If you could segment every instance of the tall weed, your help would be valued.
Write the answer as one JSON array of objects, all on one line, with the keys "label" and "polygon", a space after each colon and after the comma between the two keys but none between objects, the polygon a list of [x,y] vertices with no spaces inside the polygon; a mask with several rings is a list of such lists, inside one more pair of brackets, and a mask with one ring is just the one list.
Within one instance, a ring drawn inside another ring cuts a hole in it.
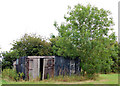
[{"label": "tall weed", "polygon": [[11,81],[16,81],[23,80],[24,73],[19,73],[17,74],[16,70],[12,69],[4,69],[2,72],[2,78],[4,79],[13,80]]}]

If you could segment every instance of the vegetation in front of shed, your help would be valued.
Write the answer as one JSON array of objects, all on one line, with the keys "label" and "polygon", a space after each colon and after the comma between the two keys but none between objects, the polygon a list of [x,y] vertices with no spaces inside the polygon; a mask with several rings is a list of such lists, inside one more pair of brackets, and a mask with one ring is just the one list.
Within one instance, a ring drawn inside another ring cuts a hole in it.
[{"label": "vegetation in front of shed", "polygon": [[[53,80],[48,79],[50,80],[35,81],[17,81],[19,82],[14,81],[10,81],[2,80],[1,77],[1,73],[0,76],[0,85],[3,84],[17,84],[15,85],[20,84],[24,84],[22,83],[27,84],[52,84],[50,85],[57,84],[87,84],[87,86],[88,86],[89,83],[91,86],[92,86],[93,83],[93,85],[94,86],[94,84],[118,84],[118,74],[99,74],[99,77],[95,79],[97,80],[89,80],[77,81],[73,81],[67,82],[69,81],[65,82],[67,81],[61,81],[51,79]],[[63,77],[61,77],[62,79],[63,80]]]},{"label": "vegetation in front of shed", "polygon": [[[48,79],[48,81],[60,81],[60,82],[76,82],[76,81],[95,80],[98,78],[98,74],[94,75],[94,77],[91,78],[91,76],[90,77],[86,75],[85,76],[75,75],[75,74],[70,75],[69,77],[68,75],[64,75],[64,76],[63,75],[56,76],[53,78]],[[47,80],[46,81],[47,81]]]},{"label": "vegetation in front of shed", "polygon": [[23,79],[24,73],[19,73],[21,72],[17,73],[16,70],[10,69],[4,69],[2,72],[2,79],[5,80],[3,79],[10,81],[23,81]]}]

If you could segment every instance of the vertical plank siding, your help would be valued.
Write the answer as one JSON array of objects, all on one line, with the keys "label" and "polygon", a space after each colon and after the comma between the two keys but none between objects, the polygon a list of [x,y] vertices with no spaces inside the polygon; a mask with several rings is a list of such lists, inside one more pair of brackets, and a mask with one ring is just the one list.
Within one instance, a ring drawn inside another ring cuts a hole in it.
[{"label": "vertical plank siding", "polygon": [[30,79],[36,78],[40,76],[40,72],[42,71],[42,74],[41,79],[45,79],[47,78],[56,76],[60,75],[64,75],[79,74],[80,72],[80,62],[77,58],[77,60],[72,60],[68,58],[61,57],[55,56],[28,56],[26,57],[22,57],[16,60],[16,67],[15,67],[17,71],[18,72],[22,73],[23,71],[24,75],[24,78],[29,80]]}]

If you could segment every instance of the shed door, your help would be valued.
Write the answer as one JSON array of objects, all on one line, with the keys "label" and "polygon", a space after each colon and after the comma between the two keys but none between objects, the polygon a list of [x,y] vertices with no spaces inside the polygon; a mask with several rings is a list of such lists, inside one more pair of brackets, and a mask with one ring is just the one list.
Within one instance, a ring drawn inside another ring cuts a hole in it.
[{"label": "shed door", "polygon": [[51,59],[44,59],[44,67],[43,65],[44,69],[44,79],[46,79],[54,76],[54,58],[49,58]]},{"label": "shed door", "polygon": [[29,68],[28,66],[29,70],[29,79],[32,79],[33,77],[33,59],[29,59]]}]

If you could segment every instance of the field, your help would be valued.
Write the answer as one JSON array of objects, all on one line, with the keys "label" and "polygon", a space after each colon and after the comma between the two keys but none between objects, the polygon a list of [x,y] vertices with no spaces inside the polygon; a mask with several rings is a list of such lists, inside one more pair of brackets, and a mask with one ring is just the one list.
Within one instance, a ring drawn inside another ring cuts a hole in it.
[{"label": "field", "polygon": [[57,81],[59,82],[53,81],[45,81],[47,80],[36,82],[38,81],[24,81],[18,82],[12,81],[2,80],[1,78],[1,74],[0,77],[0,85],[3,84],[24,84],[22,83],[27,84],[118,84],[118,74],[100,74],[98,79],[96,80],[90,80],[75,82],[63,82]]}]

